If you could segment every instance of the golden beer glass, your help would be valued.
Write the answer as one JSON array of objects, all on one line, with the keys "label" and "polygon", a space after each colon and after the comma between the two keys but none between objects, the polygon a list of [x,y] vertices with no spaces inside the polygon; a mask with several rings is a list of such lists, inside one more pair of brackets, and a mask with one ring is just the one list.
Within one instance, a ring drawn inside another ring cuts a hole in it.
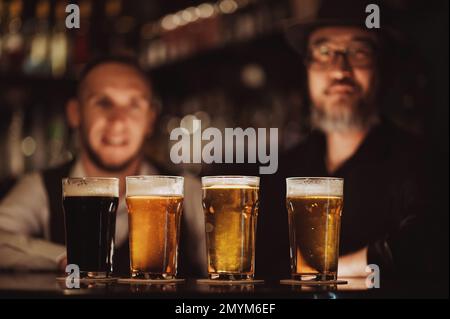
[{"label": "golden beer glass", "polygon": [[291,277],[296,280],[311,280],[320,281],[337,280],[341,216],[343,207],[343,179],[315,177],[311,178],[293,177],[287,179],[287,192],[286,203],[288,212],[290,245]]},{"label": "golden beer glass", "polygon": [[173,176],[128,176],[126,180],[126,201],[128,210],[129,224],[130,264],[132,278],[141,279],[175,279],[177,272],[178,246],[179,242],[180,224],[183,204],[184,188],[184,178]]},{"label": "golden beer glass", "polygon": [[254,276],[254,271],[256,227],[259,202],[259,177],[237,176],[209,176],[202,178],[203,210],[204,208],[208,270],[209,278],[215,280],[251,280]]}]

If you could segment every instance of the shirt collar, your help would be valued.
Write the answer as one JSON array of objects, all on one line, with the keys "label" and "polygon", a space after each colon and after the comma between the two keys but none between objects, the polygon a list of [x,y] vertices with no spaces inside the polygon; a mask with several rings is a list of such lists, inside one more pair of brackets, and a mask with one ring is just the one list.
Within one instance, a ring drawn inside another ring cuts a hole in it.
[{"label": "shirt collar", "polygon": [[[85,177],[86,175],[85,170],[81,161],[81,159],[77,159],[69,175],[71,177]],[[147,161],[143,161],[140,168],[139,173],[139,175],[154,175],[158,174],[158,172],[156,168],[148,162]]]},{"label": "shirt collar", "polygon": [[[331,175],[334,176],[343,176],[350,169],[359,163],[369,163],[382,161],[386,153],[390,139],[389,133],[392,126],[387,120],[383,120],[371,128],[367,135],[353,155],[348,159]],[[312,161],[307,165],[311,165],[317,169],[323,174],[328,175],[325,164],[326,144],[326,140],[324,134],[318,130],[314,130],[311,135],[308,141],[308,149],[307,153],[312,155],[316,160]]]}]

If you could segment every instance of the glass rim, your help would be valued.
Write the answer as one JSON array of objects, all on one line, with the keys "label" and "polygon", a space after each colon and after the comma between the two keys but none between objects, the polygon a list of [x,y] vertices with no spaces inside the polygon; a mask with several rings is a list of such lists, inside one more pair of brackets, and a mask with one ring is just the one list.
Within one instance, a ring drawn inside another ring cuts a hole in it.
[{"label": "glass rim", "polygon": [[183,176],[165,175],[134,175],[130,176],[126,176],[125,179],[128,180],[138,180],[157,179],[165,179],[180,180],[184,180],[184,178]]},{"label": "glass rim", "polygon": [[289,177],[285,179],[287,180],[285,181],[308,180],[316,180],[333,181],[344,181],[344,178],[332,177]]},{"label": "glass rim", "polygon": [[[222,185],[229,184],[234,185],[234,183],[237,185],[242,185],[259,187],[260,183],[260,177],[256,176],[234,175],[217,175],[215,176],[205,176],[201,177],[201,181],[202,187],[216,185]],[[211,183],[215,181],[217,183]]]},{"label": "glass rim", "polygon": [[181,176],[157,175],[137,175],[133,176],[126,176],[125,191],[125,197],[138,196],[176,196],[184,196],[185,179]]},{"label": "glass rim", "polygon": [[67,177],[63,178],[61,184],[62,188],[62,192],[63,198],[67,197],[76,196],[105,196],[120,197],[119,178],[113,177],[103,177],[88,176],[84,177]]},{"label": "glass rim", "polygon": [[213,175],[209,176],[203,176],[202,179],[208,179],[212,178],[223,179],[243,179],[247,178],[250,179],[254,179],[259,180],[260,178],[261,177],[257,176],[239,175]]},{"label": "glass rim", "polygon": [[102,181],[119,181],[119,178],[115,177],[99,177],[91,176],[88,176],[84,177],[66,177],[62,178],[62,180],[63,182],[68,181],[74,181],[89,180],[93,181],[97,180]]},{"label": "glass rim", "polygon": [[315,196],[344,196],[344,178],[328,177],[291,177],[286,179],[286,196],[299,196],[308,195]]}]

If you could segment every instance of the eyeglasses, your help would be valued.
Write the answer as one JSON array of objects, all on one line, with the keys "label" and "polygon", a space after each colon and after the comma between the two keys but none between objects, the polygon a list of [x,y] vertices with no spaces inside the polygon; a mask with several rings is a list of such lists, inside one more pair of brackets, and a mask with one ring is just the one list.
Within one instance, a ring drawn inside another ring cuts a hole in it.
[{"label": "eyeglasses", "polygon": [[346,49],[337,48],[336,44],[324,42],[310,46],[306,60],[306,64],[312,67],[316,67],[324,69],[328,68],[337,63],[338,57],[342,56],[347,63],[352,67],[363,68],[371,67],[375,64],[377,56],[375,46],[370,43],[363,42],[351,43]]}]

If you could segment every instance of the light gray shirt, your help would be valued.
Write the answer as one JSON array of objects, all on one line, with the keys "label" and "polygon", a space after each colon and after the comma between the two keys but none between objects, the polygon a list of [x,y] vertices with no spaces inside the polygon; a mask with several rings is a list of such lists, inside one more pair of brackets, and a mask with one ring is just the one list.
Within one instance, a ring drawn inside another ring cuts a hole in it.
[{"label": "light gray shirt", "polygon": [[[33,270],[57,270],[59,262],[65,256],[66,250],[65,246],[50,242],[50,218],[49,201],[41,173],[36,172],[28,174],[21,178],[0,203],[0,269]],[[190,253],[193,260],[198,262],[197,267],[206,274],[206,256],[204,224],[204,218],[201,201],[201,185],[198,179],[190,175],[185,175],[185,196],[183,216],[186,222]],[[121,246],[128,237],[128,217],[125,199],[121,195],[116,217],[116,229],[115,240],[116,246]],[[72,177],[81,177],[85,176],[82,163],[77,161],[68,176]],[[153,175],[158,173],[154,167],[145,163],[141,166],[140,175]]]}]

